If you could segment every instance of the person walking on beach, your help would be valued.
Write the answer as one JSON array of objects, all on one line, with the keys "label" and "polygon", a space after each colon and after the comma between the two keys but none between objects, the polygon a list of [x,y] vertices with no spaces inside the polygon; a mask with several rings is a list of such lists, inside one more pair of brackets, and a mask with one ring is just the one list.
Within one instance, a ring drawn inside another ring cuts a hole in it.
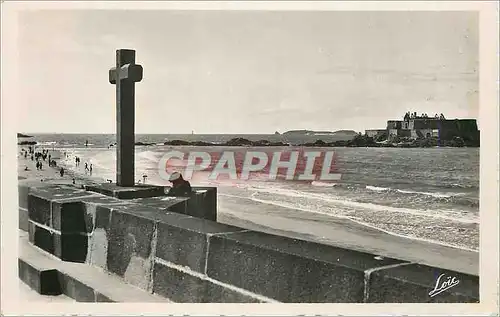
[{"label": "person walking on beach", "polygon": [[93,168],[91,163],[89,169],[90,175],[92,175],[92,170]]},{"label": "person walking on beach", "polygon": [[173,172],[169,179],[169,180],[172,184],[172,188],[169,191],[167,195],[172,196],[178,196],[183,197],[190,196],[192,191],[192,190],[191,186],[189,182],[183,179],[182,175],[178,172]]},{"label": "person walking on beach", "polygon": [[89,172],[88,164],[89,163],[85,163],[85,172],[86,174],[88,170]]},{"label": "person walking on beach", "polygon": [[42,170],[42,165],[43,167],[41,160],[39,163],[39,169]]},{"label": "person walking on beach", "polygon": [[65,168],[61,167],[60,172],[60,176],[63,177],[64,175],[64,169]]}]

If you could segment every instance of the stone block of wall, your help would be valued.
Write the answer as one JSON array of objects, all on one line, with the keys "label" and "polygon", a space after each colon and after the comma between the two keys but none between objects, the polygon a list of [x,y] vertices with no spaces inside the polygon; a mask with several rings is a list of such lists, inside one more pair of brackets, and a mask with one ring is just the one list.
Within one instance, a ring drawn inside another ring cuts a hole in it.
[{"label": "stone block of wall", "polygon": [[55,232],[52,234],[53,242],[53,253],[52,254],[64,261],[75,262],[83,263],[86,262],[88,251],[88,235],[81,233],[61,233]]},{"label": "stone block of wall", "polygon": [[163,196],[161,197],[157,197],[136,199],[132,200],[137,204],[143,206],[151,207],[151,209],[158,209],[170,212],[174,212],[182,214],[186,214],[188,197],[179,197]]},{"label": "stone block of wall", "polygon": [[54,242],[53,233],[50,229],[41,226],[33,222],[29,222],[28,231],[29,242],[43,250],[49,253],[54,254]]},{"label": "stone block of wall", "polygon": [[155,221],[144,217],[139,217],[130,212],[112,211],[109,227],[107,231],[107,241],[102,243],[107,243],[106,269],[115,274],[125,279],[125,281],[144,289],[148,288],[153,262],[153,246],[155,226]]},{"label": "stone block of wall", "polygon": [[103,202],[97,195],[72,187],[52,185],[30,190],[27,197],[27,205],[29,241],[43,250],[56,256],[65,261],[79,262],[83,262],[87,261],[89,237],[93,230],[94,226],[95,208],[92,204],[97,201]]},{"label": "stone block of wall", "polygon": [[58,271],[54,269],[49,268],[30,265],[24,261],[18,260],[18,274],[20,279],[32,289],[38,293],[42,295],[59,295],[62,293],[58,279]]},{"label": "stone block of wall", "polygon": [[259,232],[250,231],[222,236],[214,236],[210,238],[210,247],[208,255],[207,275],[214,279],[264,296],[273,298],[281,302],[302,302],[306,303],[323,302],[341,302],[346,303],[363,302],[365,285],[365,269],[392,264],[402,263],[402,261],[391,259],[376,260],[373,255],[272,235]]},{"label": "stone block of wall", "polygon": [[156,257],[180,265],[188,267],[194,271],[204,274],[206,269],[209,243],[209,238],[214,235],[222,235],[230,233],[245,231],[241,228],[227,225],[192,217],[171,217],[168,222],[162,222],[158,223],[158,228],[156,252]]},{"label": "stone block of wall", "polygon": [[257,303],[261,302],[256,298],[245,294],[211,281],[200,274],[192,274],[184,272],[182,269],[174,268],[155,261],[153,281],[154,279],[154,293],[164,296],[175,302],[188,303]]},{"label": "stone block of wall", "polygon": [[88,238],[85,234],[77,233],[73,233],[67,234],[55,231],[48,227],[30,221],[28,230],[29,240],[32,244],[64,261],[78,262],[85,263],[87,255]]},{"label": "stone block of wall", "polygon": [[193,189],[193,193],[190,198],[187,202],[187,210],[186,214],[194,217],[201,218],[213,221],[217,221],[217,192],[216,188],[211,188],[195,187]]},{"label": "stone block of wall", "polygon": [[189,197],[176,197],[166,196],[138,199],[133,200],[139,204],[156,208],[163,208],[169,211],[209,220],[216,221],[217,217],[217,192],[216,188],[210,187],[193,187],[193,194]]}]

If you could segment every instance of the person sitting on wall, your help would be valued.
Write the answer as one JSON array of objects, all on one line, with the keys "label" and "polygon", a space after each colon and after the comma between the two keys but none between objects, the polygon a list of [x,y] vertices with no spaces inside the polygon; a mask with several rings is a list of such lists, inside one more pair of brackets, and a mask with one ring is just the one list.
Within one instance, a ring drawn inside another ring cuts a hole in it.
[{"label": "person sitting on wall", "polygon": [[179,196],[183,197],[190,196],[192,191],[191,186],[189,182],[183,179],[182,175],[178,172],[173,172],[169,179],[169,180],[172,184],[172,186],[167,195],[172,196]]}]

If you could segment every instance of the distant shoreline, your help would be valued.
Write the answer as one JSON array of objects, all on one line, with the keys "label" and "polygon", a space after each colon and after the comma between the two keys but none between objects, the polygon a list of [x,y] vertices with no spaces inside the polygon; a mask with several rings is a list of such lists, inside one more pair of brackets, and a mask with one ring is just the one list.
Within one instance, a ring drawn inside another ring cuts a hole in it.
[{"label": "distant shoreline", "polygon": [[[177,146],[221,146],[225,147],[238,146],[271,147],[293,146],[316,147],[370,147],[401,148],[419,148],[442,147],[450,147],[454,148],[467,147],[479,148],[479,143],[467,143],[458,139],[442,141],[435,139],[426,139],[396,142],[375,142],[374,139],[366,136],[354,137],[352,140],[342,140],[330,142],[326,142],[321,140],[299,144],[293,144],[281,142],[272,142],[264,140],[258,141],[251,141],[247,139],[238,138],[232,139],[227,142],[219,143],[196,141],[173,140],[164,142],[164,145]],[[152,144],[146,144],[139,142],[135,145],[154,145]]]},{"label": "distant shoreline", "polygon": [[[174,140],[172,141],[167,141],[162,145],[173,146],[195,146],[199,147],[203,146],[212,147],[287,147],[291,146],[300,147],[351,147],[355,148],[359,147],[370,148],[441,148],[479,148],[479,145],[471,144],[457,144],[452,141],[447,141],[440,145],[424,141],[418,141],[411,143],[399,142],[401,143],[384,143],[380,142],[368,143],[357,143],[349,141],[344,141],[326,142],[319,140],[313,143],[294,144],[279,142],[255,142],[247,140],[240,142],[232,141],[230,142],[218,143],[199,141],[192,141]],[[156,143],[135,142],[135,146],[160,146]],[[17,144],[20,145],[38,145],[37,141],[22,141]],[[113,147],[117,144],[112,144],[108,147]]]},{"label": "distant shoreline", "polygon": [[[479,148],[480,144],[479,140],[469,140],[458,137],[451,139],[443,140],[433,137],[414,139],[402,137],[391,138],[388,140],[385,138],[376,138],[361,134],[349,135],[345,135],[334,137],[308,136],[302,139],[280,135],[223,135],[219,138],[208,138],[204,135],[159,135],[152,140],[144,135],[136,134],[135,146],[171,146],[226,147],[286,147],[290,146],[307,147],[350,147],[405,148],[431,148],[440,147],[457,148],[466,147]],[[53,146],[58,143],[57,138],[50,138],[40,135],[26,140],[22,138],[18,138],[18,145],[25,146],[37,146],[48,145]],[[96,142],[92,135],[81,134],[80,144],[84,147],[87,137],[90,145],[98,145],[90,143],[99,143],[99,147],[108,148],[112,148],[116,146],[116,138],[109,134],[104,140]]]}]

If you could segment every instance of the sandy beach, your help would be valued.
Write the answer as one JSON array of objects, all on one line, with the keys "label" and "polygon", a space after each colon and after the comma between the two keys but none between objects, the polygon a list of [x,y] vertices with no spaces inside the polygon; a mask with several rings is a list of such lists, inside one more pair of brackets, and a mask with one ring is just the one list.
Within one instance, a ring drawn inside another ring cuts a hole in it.
[{"label": "sandy beach", "polygon": [[[221,194],[218,198],[218,221],[250,229],[326,244],[332,245],[399,259],[448,269],[465,273],[479,275],[479,253],[471,251],[424,241],[417,240],[386,233],[380,230],[361,225],[351,220],[298,211],[292,214],[284,207],[274,208],[272,213],[256,204],[245,204],[244,198]],[[36,171],[35,162],[20,156],[18,160],[18,174],[20,179],[41,179],[39,181],[71,184],[74,177],[77,186],[88,180],[89,176],[75,174],[66,168],[64,177],[60,177],[59,172],[60,167],[52,168],[45,164],[42,171]],[[60,164],[60,159],[64,154],[57,151],[49,151],[53,158]],[[103,181],[95,174],[91,179],[96,182]],[[28,165],[28,171],[23,170]]]}]

